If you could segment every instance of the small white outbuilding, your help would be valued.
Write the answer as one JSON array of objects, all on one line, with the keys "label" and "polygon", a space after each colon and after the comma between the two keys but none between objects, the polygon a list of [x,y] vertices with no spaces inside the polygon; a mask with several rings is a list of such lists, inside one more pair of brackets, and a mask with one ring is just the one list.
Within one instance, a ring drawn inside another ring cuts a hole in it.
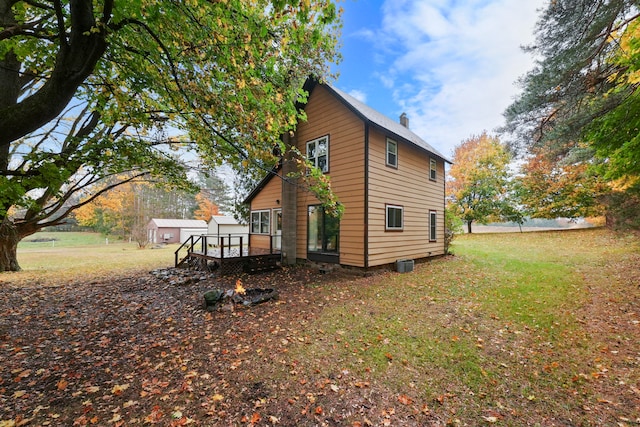
[{"label": "small white outbuilding", "polygon": [[241,224],[234,218],[229,216],[212,216],[208,224],[207,235],[216,235],[220,236],[232,234],[233,235],[244,234],[248,235],[249,231],[249,226]]}]

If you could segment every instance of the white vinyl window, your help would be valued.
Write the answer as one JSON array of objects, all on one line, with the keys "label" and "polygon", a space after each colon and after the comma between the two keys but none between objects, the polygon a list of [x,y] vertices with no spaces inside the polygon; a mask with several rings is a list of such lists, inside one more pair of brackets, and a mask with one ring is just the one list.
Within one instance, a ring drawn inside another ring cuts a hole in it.
[{"label": "white vinyl window", "polygon": [[435,159],[430,159],[430,174],[429,176],[430,180],[436,181],[437,179],[437,163]]},{"label": "white vinyl window", "polygon": [[315,166],[323,172],[328,172],[329,168],[329,136],[327,135],[308,142],[306,143],[307,153],[307,157],[311,164]]},{"label": "white vinyl window", "polygon": [[403,230],[403,207],[395,205],[386,205],[386,230]]},{"label": "white vinyl window", "polygon": [[396,168],[398,167],[398,163],[397,142],[391,139],[387,138],[386,143],[386,165]]},{"label": "white vinyl window", "polygon": [[270,234],[270,210],[262,210],[260,211],[251,211],[251,234]]},{"label": "white vinyl window", "polygon": [[437,212],[435,211],[429,211],[429,240],[432,241],[436,241],[437,239]]}]

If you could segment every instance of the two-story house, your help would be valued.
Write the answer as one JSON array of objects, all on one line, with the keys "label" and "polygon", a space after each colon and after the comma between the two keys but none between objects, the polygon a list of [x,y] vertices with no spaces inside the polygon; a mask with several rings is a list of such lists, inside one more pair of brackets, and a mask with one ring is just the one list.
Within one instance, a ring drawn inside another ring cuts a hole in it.
[{"label": "two-story house", "polygon": [[286,163],[263,180],[245,201],[250,204],[250,244],[252,248],[260,247],[281,249],[285,263],[292,263],[300,259],[357,267],[365,269],[393,263],[400,259],[420,259],[444,254],[445,163],[451,163],[447,158],[409,129],[408,120],[404,114],[397,123],[335,87],[310,80],[304,85],[310,96],[303,107],[308,120],[298,124],[295,134],[288,142],[293,144],[330,178],[332,188],[346,209],[340,221],[325,213],[315,195],[283,178],[288,172]]}]

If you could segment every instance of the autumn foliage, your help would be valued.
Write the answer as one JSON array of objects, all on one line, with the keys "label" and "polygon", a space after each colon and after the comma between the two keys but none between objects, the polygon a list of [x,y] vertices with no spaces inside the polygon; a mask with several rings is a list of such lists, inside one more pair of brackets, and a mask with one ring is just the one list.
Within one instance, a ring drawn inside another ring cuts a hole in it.
[{"label": "autumn foliage", "polygon": [[198,206],[194,212],[194,219],[199,220],[203,220],[208,222],[212,216],[220,215],[218,206],[214,202],[207,198],[203,192],[201,192],[195,196],[196,200]]},{"label": "autumn foliage", "polygon": [[564,164],[553,161],[549,156],[542,153],[538,153],[529,158],[521,169],[522,175],[518,177],[521,201],[526,207],[531,217],[552,219],[560,217],[569,218],[588,217],[597,216],[603,214],[603,209],[600,197],[607,191],[607,187],[599,177],[592,173],[587,163]]},{"label": "autumn foliage", "polygon": [[491,219],[496,219],[500,218],[507,190],[507,168],[510,158],[508,152],[498,139],[484,132],[480,135],[474,136],[464,141],[455,148],[452,166],[449,173],[447,185],[447,196],[454,211],[467,225],[468,232],[471,232],[471,224],[475,221],[483,223]]}]

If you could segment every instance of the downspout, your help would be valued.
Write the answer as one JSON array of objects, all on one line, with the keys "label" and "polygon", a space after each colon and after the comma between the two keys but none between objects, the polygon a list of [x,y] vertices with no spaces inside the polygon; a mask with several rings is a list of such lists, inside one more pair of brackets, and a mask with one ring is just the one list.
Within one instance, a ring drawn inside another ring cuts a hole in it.
[{"label": "downspout", "polygon": [[364,225],[364,266],[365,272],[369,267],[369,238],[368,240],[369,232],[368,222],[369,216],[369,122],[365,120],[364,145]]}]

